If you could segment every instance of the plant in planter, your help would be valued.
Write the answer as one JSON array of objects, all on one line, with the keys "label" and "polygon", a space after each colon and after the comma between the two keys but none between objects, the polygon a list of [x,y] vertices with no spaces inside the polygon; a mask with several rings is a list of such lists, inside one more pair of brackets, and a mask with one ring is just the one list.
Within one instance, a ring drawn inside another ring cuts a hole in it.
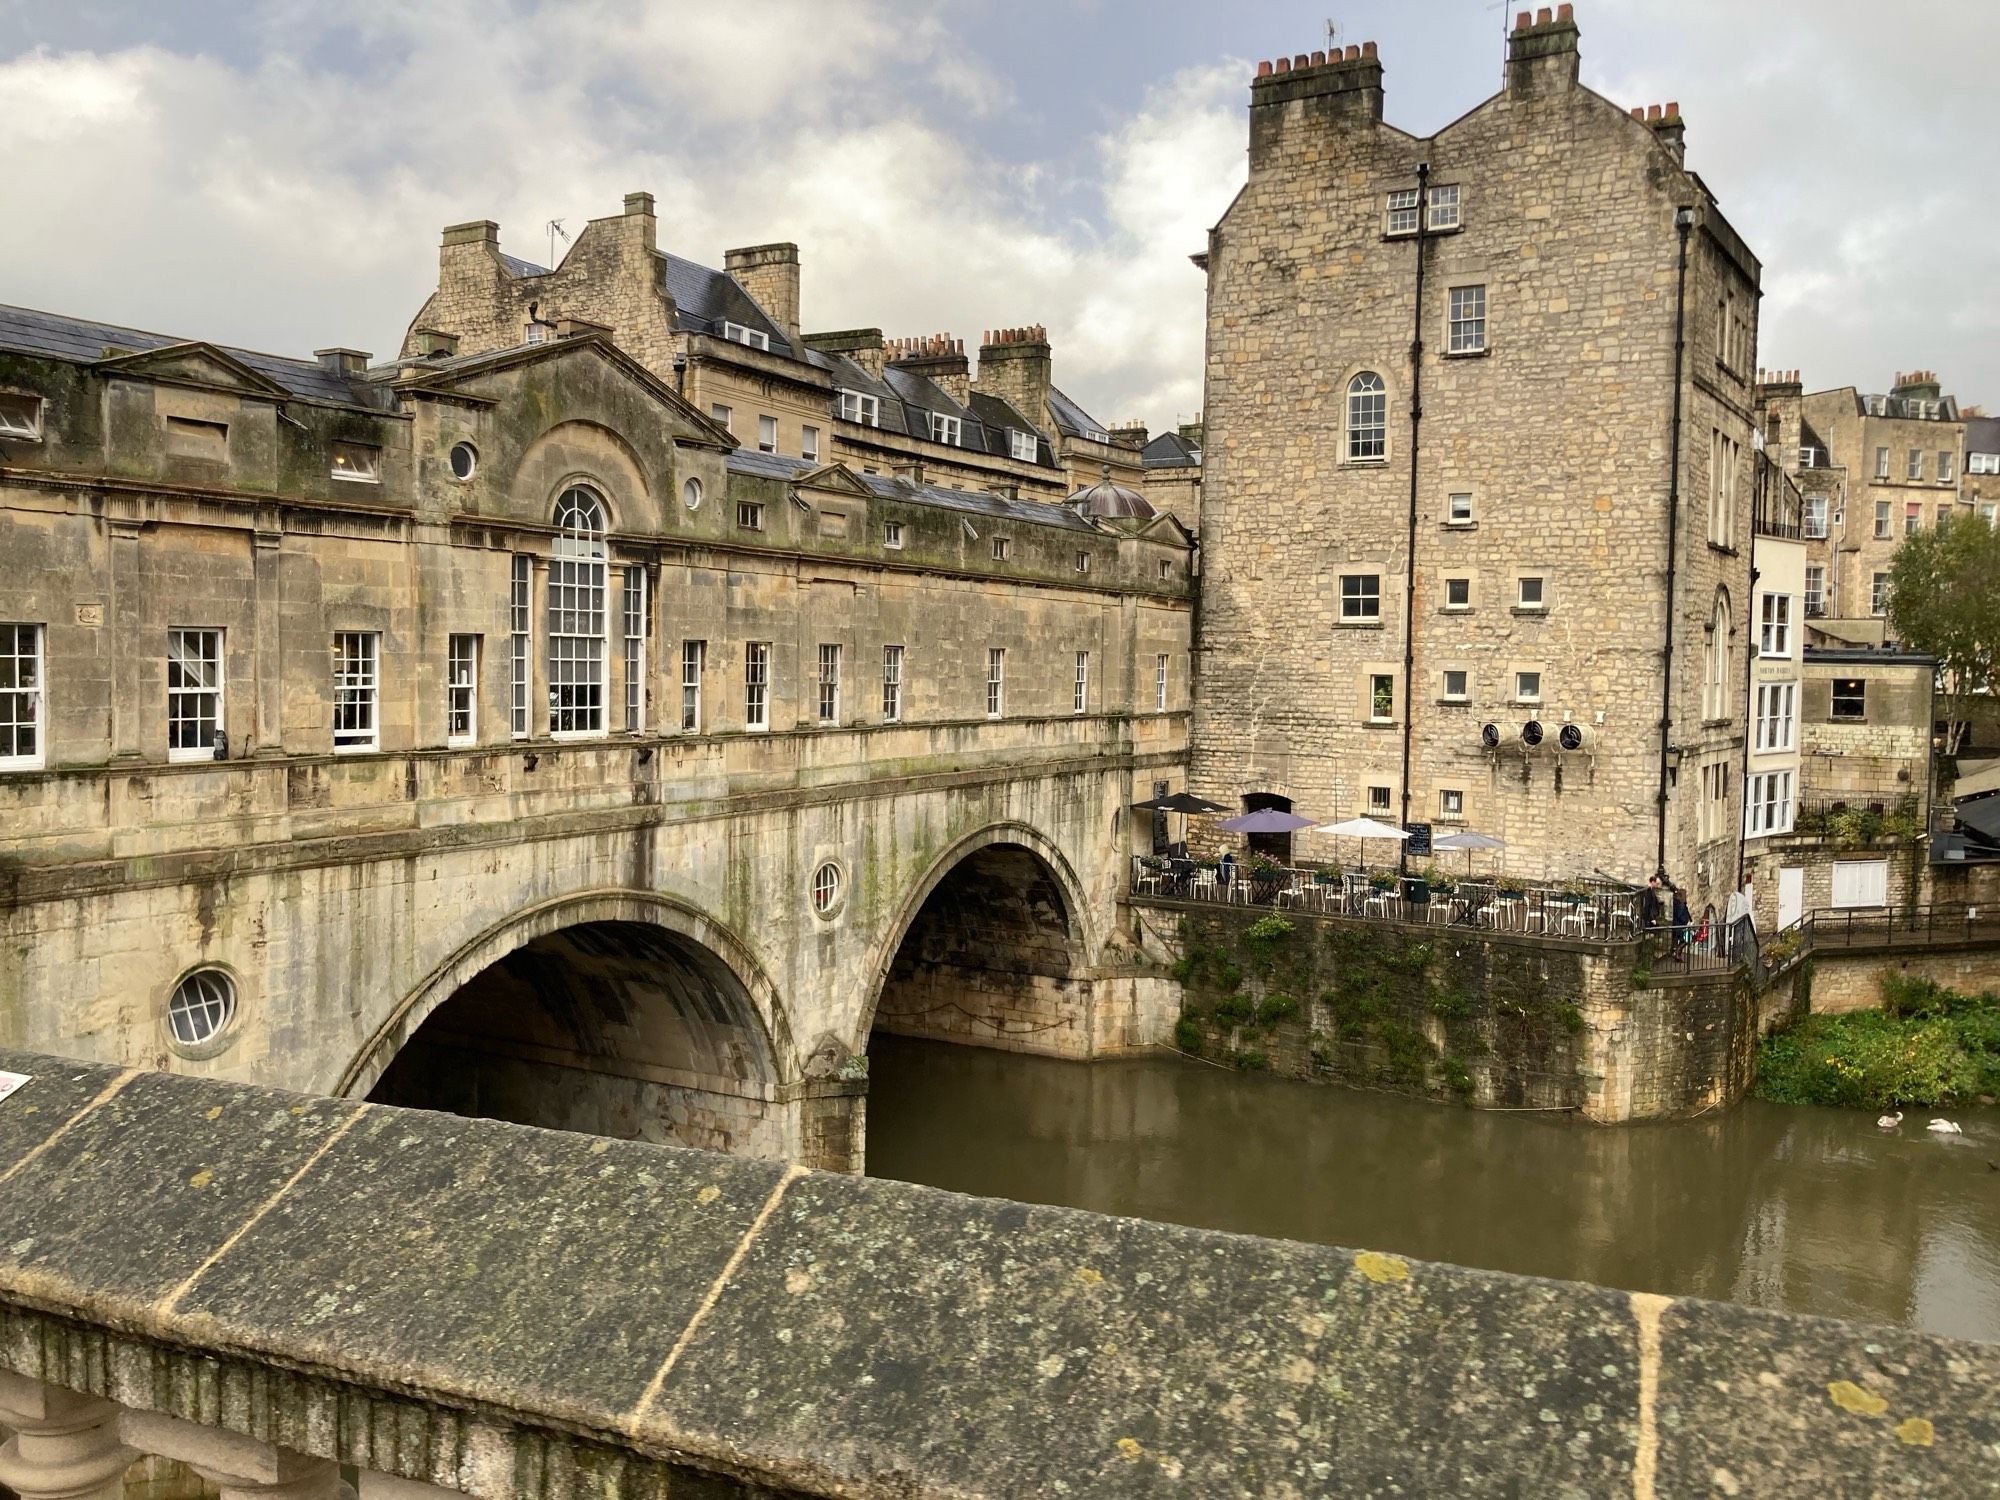
[{"label": "plant in planter", "polygon": [[1496,893],[1503,898],[1518,899],[1524,896],[1526,889],[1526,882],[1518,877],[1502,876],[1495,881]]},{"label": "plant in planter", "polygon": [[1426,868],[1423,878],[1432,891],[1448,894],[1456,890],[1458,881],[1456,876],[1433,865]]},{"label": "plant in planter", "polygon": [[1397,878],[1393,872],[1382,870],[1376,870],[1369,873],[1369,882],[1371,887],[1378,891],[1389,891],[1395,886]]},{"label": "plant in planter", "polygon": [[1573,879],[1563,883],[1562,890],[1564,895],[1574,901],[1579,902],[1588,899],[1591,893],[1588,885],[1580,879]]},{"label": "plant in planter", "polygon": [[1260,854],[1252,857],[1248,864],[1248,874],[1255,879],[1266,880],[1275,878],[1281,873],[1282,867],[1275,861],[1266,856]]}]

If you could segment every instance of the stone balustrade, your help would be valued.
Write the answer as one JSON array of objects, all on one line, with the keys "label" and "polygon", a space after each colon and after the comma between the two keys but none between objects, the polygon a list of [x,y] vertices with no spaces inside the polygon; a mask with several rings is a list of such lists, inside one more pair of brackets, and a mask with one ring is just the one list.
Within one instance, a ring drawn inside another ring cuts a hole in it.
[{"label": "stone balustrade", "polygon": [[654,1497],[1436,1494],[1582,1496],[1995,1494],[2000,1450],[2000,1347],[998,1201],[755,1161],[0,1051],[0,1067],[33,1076],[0,1107],[0,1353],[0,1480],[26,1500],[110,1498],[139,1453],[184,1462],[232,1499],[332,1500],[351,1464],[362,1500],[413,1500],[441,1489],[489,1497]]}]

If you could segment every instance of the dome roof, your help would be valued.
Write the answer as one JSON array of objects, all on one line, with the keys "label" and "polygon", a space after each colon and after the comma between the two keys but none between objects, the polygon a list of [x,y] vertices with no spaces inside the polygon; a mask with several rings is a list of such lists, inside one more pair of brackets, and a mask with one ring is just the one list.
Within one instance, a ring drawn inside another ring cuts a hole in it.
[{"label": "dome roof", "polygon": [[1087,516],[1111,519],[1152,519],[1157,513],[1155,508],[1137,491],[1114,482],[1110,476],[1110,468],[1106,463],[1098,483],[1078,490],[1068,497],[1068,503]]}]

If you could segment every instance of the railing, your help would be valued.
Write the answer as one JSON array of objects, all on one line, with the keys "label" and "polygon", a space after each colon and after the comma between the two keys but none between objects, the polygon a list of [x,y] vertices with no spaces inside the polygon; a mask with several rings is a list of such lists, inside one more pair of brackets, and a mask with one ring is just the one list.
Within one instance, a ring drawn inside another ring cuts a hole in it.
[{"label": "railing", "polygon": [[1936,904],[1901,910],[1817,909],[1785,931],[1798,933],[1798,951],[1802,954],[1816,949],[1909,946],[1949,943],[2000,941],[2000,907],[1958,904]]},{"label": "railing", "polygon": [[1797,803],[1791,836],[1801,838],[1832,838],[1854,847],[1914,837],[1922,831],[1916,798],[1906,795],[1892,804],[1881,800],[1803,799]]}]

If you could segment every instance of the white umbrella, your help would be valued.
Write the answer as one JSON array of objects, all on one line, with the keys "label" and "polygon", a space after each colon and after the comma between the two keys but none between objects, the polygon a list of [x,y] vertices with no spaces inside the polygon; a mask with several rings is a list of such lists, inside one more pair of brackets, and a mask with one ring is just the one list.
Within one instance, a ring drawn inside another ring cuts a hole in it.
[{"label": "white umbrella", "polygon": [[1358,817],[1334,824],[1318,826],[1314,831],[1337,836],[1350,836],[1365,840],[1391,840],[1399,842],[1409,839],[1410,834],[1405,830],[1368,817]]},{"label": "white umbrella", "polygon": [[1476,850],[1503,850],[1506,846],[1505,841],[1498,837],[1467,831],[1444,835],[1433,842],[1433,848],[1437,850],[1464,850],[1467,854],[1467,870],[1469,875],[1471,865],[1471,853]]}]

